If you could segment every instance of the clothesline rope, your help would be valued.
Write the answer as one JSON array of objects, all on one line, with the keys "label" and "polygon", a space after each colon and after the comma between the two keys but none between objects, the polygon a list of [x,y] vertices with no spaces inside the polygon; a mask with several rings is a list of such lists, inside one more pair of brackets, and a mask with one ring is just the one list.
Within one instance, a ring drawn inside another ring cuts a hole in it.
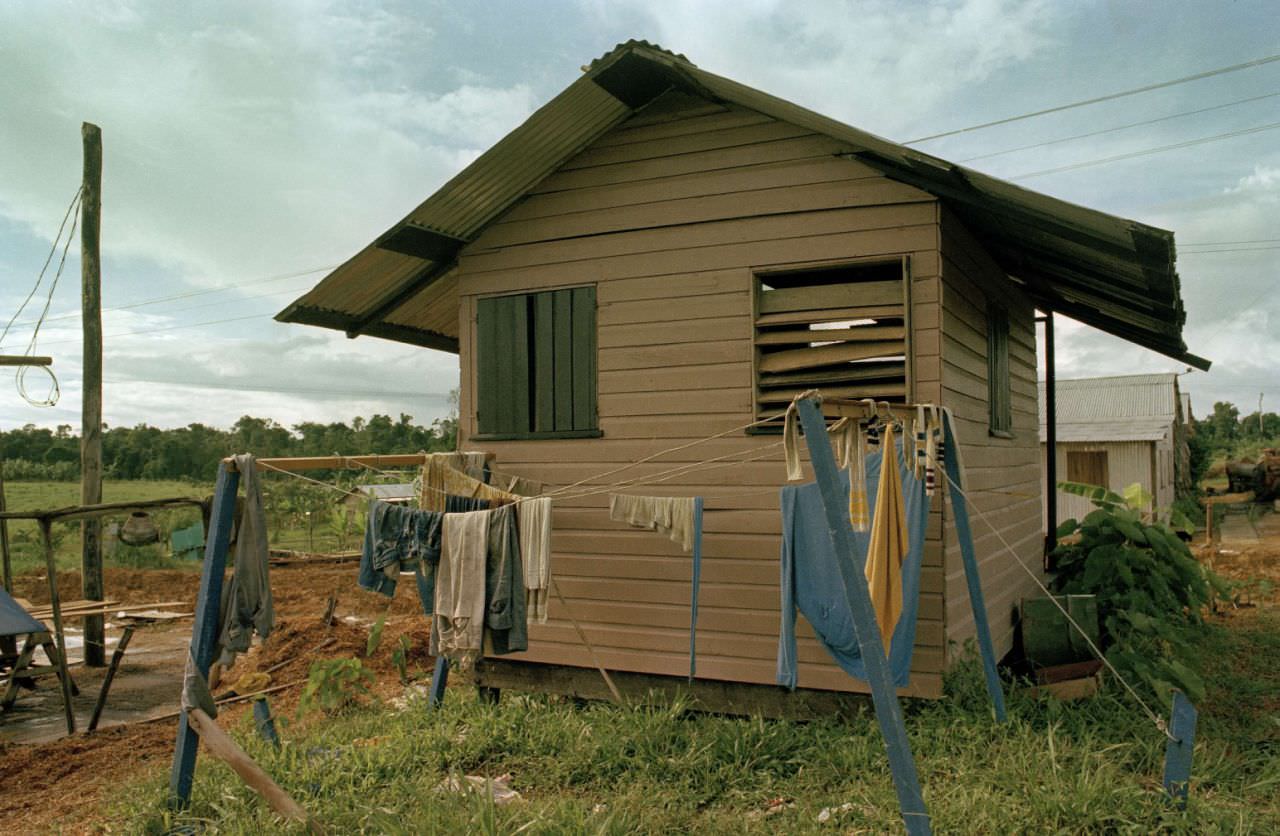
[{"label": "clothesline rope", "polygon": [[[1168,728],[1163,718],[1153,710],[1137,691],[1108,659],[1079,624],[1038,577],[1022,560],[1000,531],[972,501],[968,494],[946,473],[947,481],[951,489],[956,491],[964,498],[966,503],[989,528],[1017,563],[1064,616],[1068,622],[1084,639],[1091,650],[1124,687],[1136,701],[1161,733],[1170,740],[1177,741]],[[934,466],[939,466],[935,459]]]},{"label": "clothesline rope", "polygon": [[545,495],[554,496],[599,479],[619,473],[661,457],[667,454],[679,451],[738,432],[744,431],[753,427],[776,420],[785,416],[786,410],[778,413],[698,439],[653,453],[640,459],[617,468],[599,473],[549,492]]}]

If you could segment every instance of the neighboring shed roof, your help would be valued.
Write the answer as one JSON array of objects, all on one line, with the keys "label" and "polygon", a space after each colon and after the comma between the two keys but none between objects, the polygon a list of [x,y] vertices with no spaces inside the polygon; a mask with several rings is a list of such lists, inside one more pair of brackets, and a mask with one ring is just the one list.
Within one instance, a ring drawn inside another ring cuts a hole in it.
[{"label": "neighboring shed roof", "polygon": [[[1169,373],[1065,380],[1056,381],[1057,441],[1062,442],[1157,441],[1167,437],[1176,419],[1176,374]],[[1045,383],[1039,383],[1040,423],[1040,441],[1046,441],[1045,412]]]},{"label": "neighboring shed roof", "polygon": [[1210,361],[1188,354],[1181,332],[1184,319],[1172,232],[1071,204],[976,172],[843,124],[792,103],[700,69],[685,58],[643,41],[628,41],[592,63],[580,77],[391,228],[279,314],[276,319],[339,329],[352,336],[363,334],[457,352],[457,280],[450,272],[458,251],[528,191],[595,140],[665,92],[675,90],[748,108],[847,143],[846,155],[943,199],[1043,309],[1058,311],[1137,344],[1207,370]]},{"label": "neighboring shed roof", "polygon": [[[404,502],[412,500],[416,494],[413,483],[405,484],[377,484],[356,486],[355,491],[366,498],[377,499],[387,502]],[[349,493],[344,499],[348,501],[356,501],[357,497]]]}]

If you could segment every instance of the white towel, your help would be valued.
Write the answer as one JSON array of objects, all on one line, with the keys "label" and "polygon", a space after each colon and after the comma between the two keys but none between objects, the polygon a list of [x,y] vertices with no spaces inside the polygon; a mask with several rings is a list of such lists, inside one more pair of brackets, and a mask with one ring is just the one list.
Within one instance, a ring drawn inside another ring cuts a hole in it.
[{"label": "white towel", "polygon": [[526,593],[527,615],[529,622],[546,623],[551,572],[551,557],[550,544],[552,501],[548,496],[521,501],[517,506],[520,547]]},{"label": "white towel", "polygon": [[490,511],[465,512],[444,515],[442,535],[443,545],[436,581],[431,652],[435,655],[442,655],[458,664],[465,671],[482,651],[485,605],[486,562]]}]

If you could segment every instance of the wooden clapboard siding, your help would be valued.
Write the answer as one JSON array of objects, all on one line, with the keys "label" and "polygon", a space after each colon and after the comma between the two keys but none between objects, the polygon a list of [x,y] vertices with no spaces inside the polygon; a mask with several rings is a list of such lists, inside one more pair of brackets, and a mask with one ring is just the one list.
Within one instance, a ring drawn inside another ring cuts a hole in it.
[{"label": "wooden clapboard siding", "polygon": [[[1043,527],[1041,509],[1034,311],[1032,303],[1009,281],[982,246],[952,213],[941,211],[942,298],[941,323],[937,338],[941,343],[940,391],[942,402],[954,411],[967,475],[970,515],[989,623],[998,656],[1011,649],[1014,631],[1014,608],[1022,597],[1037,594],[1035,583],[1018,561],[1040,576],[1042,572]],[[1010,398],[1013,420],[1011,438],[993,437],[989,432],[987,353],[987,303],[988,298],[1008,310]],[[975,629],[950,508],[946,509],[945,585],[948,652],[958,653]]]},{"label": "wooden clapboard siding", "polygon": [[[492,451],[498,468],[558,486],[587,481],[556,502],[553,517],[553,567],[559,586],[604,664],[616,670],[667,676],[686,673],[691,559],[669,538],[609,520],[607,485],[627,478],[649,483],[630,491],[706,498],[698,670],[701,677],[767,685],[774,681],[779,620],[780,486],[786,482],[780,438],[744,433],[754,416],[754,301],[756,272],[877,259],[909,264],[910,296],[926,308],[939,304],[938,211],[932,196],[883,177],[860,163],[832,156],[839,145],[752,112],[673,95],[615,129],[547,179],[460,253],[458,270],[461,374],[460,437],[468,448]],[[596,288],[599,439],[468,441],[475,433],[475,315],[480,298],[588,284]],[[939,696],[946,641],[941,514],[932,514],[929,524],[911,695]],[[907,340],[918,364],[937,369],[939,315],[904,309],[903,284],[843,300],[891,319],[858,345]],[[552,598],[549,625],[531,627],[529,651],[514,658],[556,665],[592,665],[560,601]],[[865,692],[866,688],[834,665],[800,618],[800,687]],[[601,474],[720,432],[724,435],[607,476]],[[909,378],[923,396],[936,398],[938,375]],[[910,363],[900,359],[884,372],[901,375]]]}]

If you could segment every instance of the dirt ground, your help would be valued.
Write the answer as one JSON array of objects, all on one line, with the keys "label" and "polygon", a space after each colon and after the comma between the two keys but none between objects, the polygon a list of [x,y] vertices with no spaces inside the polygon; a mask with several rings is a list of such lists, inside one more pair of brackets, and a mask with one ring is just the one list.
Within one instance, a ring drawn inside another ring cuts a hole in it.
[{"label": "dirt ground", "polygon": [[[10,823],[4,832],[98,833],[106,795],[144,771],[164,771],[172,759],[181,675],[192,626],[190,617],[175,622],[137,628],[111,688],[99,730],[91,735],[84,734],[104,672],[83,667],[77,641],[79,622],[68,621],[68,654],[80,695],[73,701],[80,733],[67,738],[60,692],[55,678],[40,679],[35,690],[21,690],[13,711],[0,716],[0,819]],[[310,664],[318,659],[350,657],[364,652],[371,624],[385,613],[384,649],[406,634],[411,639],[410,668],[421,675],[428,671],[427,632],[412,578],[405,577],[391,601],[355,586],[356,562],[271,568],[276,625],[268,641],[239,658],[214,691],[219,696],[247,673],[273,668],[268,686],[296,684],[269,696],[274,713],[293,713]],[[129,605],[182,600],[192,612],[200,576],[188,571],[108,569],[105,580],[107,597]],[[15,594],[37,604],[48,602],[47,580],[41,572],[15,578]],[[385,651],[367,663],[379,674],[377,691],[390,698],[403,690]],[[59,575],[59,591],[65,600],[80,598],[79,573],[67,572]],[[227,727],[250,709],[243,703],[224,707],[219,720]],[[321,621],[331,594],[338,598],[334,621],[327,626]],[[113,648],[122,628],[108,620],[108,653]],[[10,829],[13,822],[23,823],[18,831]]]},{"label": "dirt ground", "polygon": [[[22,691],[13,713],[0,718],[0,820],[23,823],[20,832],[102,833],[103,800],[123,782],[144,773],[167,770],[174,746],[179,679],[191,628],[190,617],[174,623],[139,629],[130,646],[112,689],[100,731],[63,738],[62,708],[55,679],[41,680],[36,692]],[[270,696],[273,711],[283,715],[295,711],[301,682],[313,660],[363,654],[371,624],[385,612],[384,650],[405,634],[411,639],[410,668],[423,675],[429,670],[426,627],[411,578],[404,578],[392,602],[355,586],[356,563],[272,567],[276,628],[269,640],[240,659],[224,676],[218,694],[246,673],[271,669],[270,686],[296,684]],[[1252,521],[1244,514],[1229,514],[1216,543],[1195,543],[1196,556],[1233,583],[1235,602],[1219,614],[1224,623],[1262,607],[1280,606],[1280,514],[1267,513]],[[199,579],[196,573],[182,571],[109,569],[106,580],[107,596],[129,604],[181,600],[193,606]],[[75,702],[80,728],[85,727],[102,673],[77,666],[72,672],[83,693]],[[399,695],[403,690],[385,651],[368,663],[379,673],[376,689],[384,698]],[[17,579],[16,594],[38,603],[48,600],[44,575],[32,574]],[[70,571],[59,578],[60,593],[67,598],[79,598],[79,576]],[[249,708],[243,703],[225,707],[219,721],[225,726],[234,725]],[[325,626],[322,619],[330,595],[338,596],[334,623]],[[109,630],[109,641],[119,635],[119,628]]]}]

